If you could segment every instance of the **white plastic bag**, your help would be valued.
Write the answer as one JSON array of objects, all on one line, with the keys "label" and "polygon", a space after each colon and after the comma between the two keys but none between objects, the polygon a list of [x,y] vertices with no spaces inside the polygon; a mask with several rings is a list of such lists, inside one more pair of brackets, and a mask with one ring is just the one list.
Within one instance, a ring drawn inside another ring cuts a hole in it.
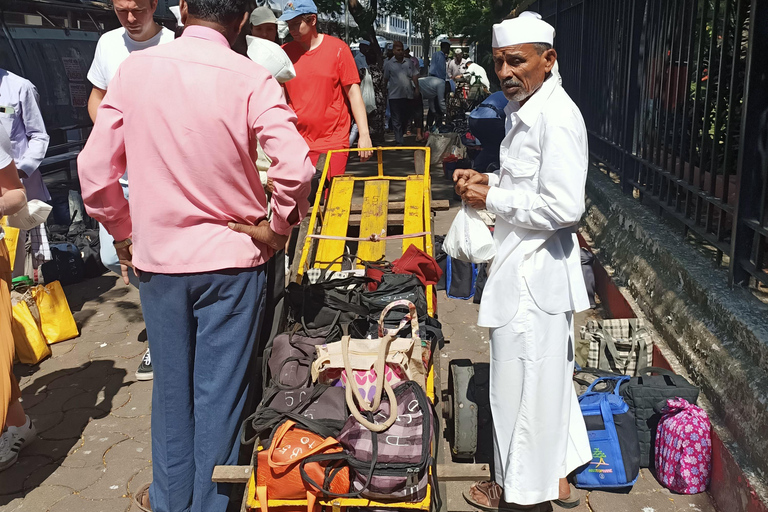
[{"label": "white plastic bag", "polygon": [[376,109],[376,102],[374,85],[369,71],[367,69],[360,84],[363,100],[366,107],[366,112],[370,114],[372,112]]},{"label": "white plastic bag", "polygon": [[27,205],[17,212],[8,216],[8,225],[22,230],[28,231],[42,224],[47,218],[52,209],[51,206],[37,199],[28,201]]},{"label": "white plastic bag", "polygon": [[463,203],[448,232],[443,244],[443,250],[452,258],[459,260],[478,264],[488,262],[496,256],[496,249],[492,234],[476,210]]}]

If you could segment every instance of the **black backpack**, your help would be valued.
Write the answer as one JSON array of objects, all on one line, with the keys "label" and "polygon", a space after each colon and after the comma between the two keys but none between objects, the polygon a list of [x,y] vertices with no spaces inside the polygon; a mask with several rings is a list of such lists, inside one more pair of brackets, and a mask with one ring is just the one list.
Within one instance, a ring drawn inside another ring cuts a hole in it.
[{"label": "black backpack", "polygon": [[[621,385],[620,392],[635,417],[640,445],[640,467],[652,467],[654,461],[653,452],[657,427],[661,416],[658,405],[663,404],[670,398],[683,398],[692,404],[696,403],[699,393],[699,388],[691,384],[682,376],[658,367],[648,367],[638,370],[638,375]],[[650,373],[658,373],[652,377]]]},{"label": "black backpack", "polygon": [[83,280],[84,276],[84,263],[79,250],[74,244],[69,243],[52,244],[50,247],[52,259],[41,266],[41,270],[46,284],[55,281],[60,281],[62,285],[68,285],[77,283]]}]

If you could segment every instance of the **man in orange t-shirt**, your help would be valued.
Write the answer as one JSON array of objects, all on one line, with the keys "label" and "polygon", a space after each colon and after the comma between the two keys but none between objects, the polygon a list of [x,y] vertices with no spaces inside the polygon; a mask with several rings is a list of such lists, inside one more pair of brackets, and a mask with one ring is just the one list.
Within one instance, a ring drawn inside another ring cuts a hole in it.
[{"label": "man in orange t-shirt", "polygon": [[[317,9],[312,0],[292,0],[287,3],[280,20],[287,22],[290,33],[294,40],[282,46],[295,66],[296,77],[285,84],[289,106],[296,112],[298,119],[297,127],[310,149],[309,155],[316,169],[310,201],[313,199],[325,162],[325,155],[328,150],[348,148],[351,125],[350,110],[359,128],[358,148],[372,148],[366,110],[361,94],[359,74],[349,47],[340,39],[317,32]],[[334,154],[329,169],[329,176],[344,174],[348,153]],[[371,156],[372,150],[360,152],[361,160],[365,161]]]}]

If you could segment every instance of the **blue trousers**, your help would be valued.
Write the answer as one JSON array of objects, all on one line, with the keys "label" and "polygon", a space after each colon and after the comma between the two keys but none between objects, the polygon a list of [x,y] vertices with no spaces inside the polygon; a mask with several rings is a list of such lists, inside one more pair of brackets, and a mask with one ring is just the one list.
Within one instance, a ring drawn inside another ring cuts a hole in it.
[{"label": "blue trousers", "polygon": [[150,488],[150,503],[154,512],[226,512],[231,485],[211,483],[213,466],[236,464],[240,446],[239,431],[249,386],[246,377],[260,326],[266,291],[265,265],[250,269],[232,269],[200,274],[156,274],[143,272],[140,276],[140,296],[151,350],[154,373],[151,424],[152,440],[153,482]]}]

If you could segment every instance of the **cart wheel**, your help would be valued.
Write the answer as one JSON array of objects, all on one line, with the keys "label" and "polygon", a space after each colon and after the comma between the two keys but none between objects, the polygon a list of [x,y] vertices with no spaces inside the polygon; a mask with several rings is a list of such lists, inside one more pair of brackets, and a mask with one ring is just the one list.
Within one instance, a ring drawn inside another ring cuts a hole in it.
[{"label": "cart wheel", "polygon": [[447,420],[449,427],[449,440],[451,444],[451,451],[454,459],[465,460],[473,460],[477,451],[478,409],[477,404],[468,398],[468,389],[470,381],[474,375],[474,365],[470,360],[465,359],[451,361],[449,368],[448,394],[451,401],[450,416]]}]

